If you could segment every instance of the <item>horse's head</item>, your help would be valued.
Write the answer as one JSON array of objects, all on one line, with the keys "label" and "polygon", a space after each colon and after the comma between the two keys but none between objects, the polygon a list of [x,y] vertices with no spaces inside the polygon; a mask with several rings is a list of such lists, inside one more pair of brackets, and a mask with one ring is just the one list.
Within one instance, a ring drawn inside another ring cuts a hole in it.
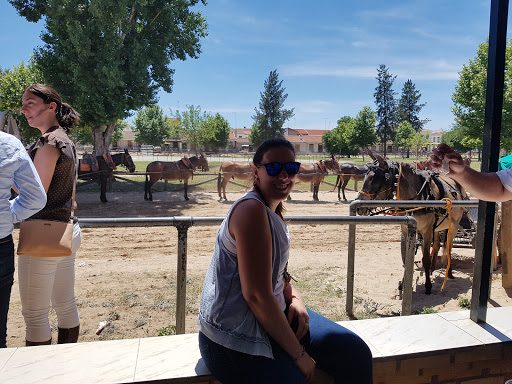
[{"label": "horse's head", "polygon": [[203,171],[209,171],[209,167],[207,159],[201,151],[200,156],[198,159],[198,165],[202,170]]},{"label": "horse's head", "polygon": [[331,156],[331,159],[328,159],[323,161],[327,169],[332,170],[338,170],[339,166],[339,165],[338,161],[333,157],[335,156]]},{"label": "horse's head", "polygon": [[134,172],[136,167],[134,163],[130,154],[129,153],[127,147],[126,149],[125,147],[124,152],[122,159],[122,164],[128,169],[130,173],[133,173]]},{"label": "horse's head", "polygon": [[[364,200],[388,200],[393,198],[393,193],[395,190],[395,176],[397,165],[394,163],[386,160],[380,156],[371,154],[371,156],[374,160],[374,163],[367,166],[366,172],[362,188],[359,192],[357,199]],[[367,215],[370,213],[370,209],[363,207],[358,207],[357,211],[359,215]]]}]

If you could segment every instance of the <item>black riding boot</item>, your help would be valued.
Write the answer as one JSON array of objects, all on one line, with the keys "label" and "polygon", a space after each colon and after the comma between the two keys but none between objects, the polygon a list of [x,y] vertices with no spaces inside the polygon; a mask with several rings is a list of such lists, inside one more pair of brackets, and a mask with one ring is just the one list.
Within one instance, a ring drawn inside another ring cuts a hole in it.
[{"label": "black riding boot", "polygon": [[50,340],[41,342],[34,342],[27,340],[26,341],[26,346],[32,346],[47,345],[51,345],[51,338]]},{"label": "black riding boot", "polygon": [[76,343],[78,339],[79,335],[79,330],[80,326],[79,325],[71,329],[58,328],[58,344],[71,343]]}]

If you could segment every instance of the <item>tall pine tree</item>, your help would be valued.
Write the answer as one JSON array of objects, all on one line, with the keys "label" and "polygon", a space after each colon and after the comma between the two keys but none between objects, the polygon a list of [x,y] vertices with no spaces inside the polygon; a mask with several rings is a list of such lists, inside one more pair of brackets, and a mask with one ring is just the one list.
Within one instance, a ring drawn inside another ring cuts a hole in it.
[{"label": "tall pine tree", "polygon": [[409,79],[403,85],[401,97],[398,103],[397,113],[398,115],[398,123],[401,123],[405,121],[409,122],[415,131],[418,132],[422,129],[425,123],[429,121],[428,119],[422,120],[418,117],[421,110],[427,103],[419,103],[422,94],[415,88],[415,84]]},{"label": "tall pine tree", "polygon": [[378,72],[377,81],[378,79],[378,85],[375,90],[374,96],[377,109],[377,134],[384,146],[384,156],[386,156],[387,148],[387,142],[394,138],[395,125],[396,103],[394,97],[396,93],[391,89],[396,76],[391,75],[385,65],[381,64],[377,70]]},{"label": "tall pine tree", "polygon": [[285,88],[282,87],[282,81],[279,82],[277,70],[270,72],[268,79],[264,82],[264,92],[260,93],[259,109],[255,108],[255,115],[252,117],[254,121],[249,139],[256,148],[267,139],[275,137],[284,137],[284,131],[283,126],[286,121],[294,116],[293,109],[288,110],[284,108],[284,102],[288,96],[285,92]]}]

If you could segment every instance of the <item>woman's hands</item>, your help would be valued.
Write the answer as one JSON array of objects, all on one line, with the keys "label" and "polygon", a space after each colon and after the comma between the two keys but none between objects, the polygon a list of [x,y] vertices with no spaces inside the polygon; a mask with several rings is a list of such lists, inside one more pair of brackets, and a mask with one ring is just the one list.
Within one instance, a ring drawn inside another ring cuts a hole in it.
[{"label": "woman's hands", "polygon": [[294,318],[297,318],[298,324],[297,330],[295,334],[298,340],[302,339],[306,334],[309,329],[309,316],[306,309],[305,305],[299,297],[292,295],[292,299],[289,306],[287,319],[289,324],[291,324]]},{"label": "woman's hands", "polygon": [[295,360],[295,363],[299,369],[306,379],[307,382],[311,382],[312,379],[315,373],[316,365],[316,364],[315,360],[310,357],[308,353],[304,350],[302,355]]}]

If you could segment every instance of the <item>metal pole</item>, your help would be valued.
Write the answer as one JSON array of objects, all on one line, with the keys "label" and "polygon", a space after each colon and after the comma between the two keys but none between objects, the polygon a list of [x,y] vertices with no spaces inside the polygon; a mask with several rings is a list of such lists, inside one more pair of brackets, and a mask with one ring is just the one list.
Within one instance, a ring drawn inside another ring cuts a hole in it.
[{"label": "metal pole", "polygon": [[[355,264],[355,260],[356,224],[349,224],[348,252],[347,269],[347,279],[346,302],[346,312],[348,316],[352,318],[354,317],[353,308],[354,278]],[[350,209],[349,214],[351,216],[356,216],[356,208],[351,204],[349,208]]]},{"label": "metal pole", "polygon": [[[500,136],[502,117],[505,59],[508,7],[508,0],[491,0],[487,77],[486,103],[481,172],[497,172],[500,144]],[[491,263],[494,245],[494,224],[496,204],[482,201],[479,204],[472,294],[470,317],[474,322],[485,322],[491,281]]]},{"label": "metal pole", "polygon": [[415,222],[407,225],[406,248],[405,262],[404,269],[404,274],[402,287],[403,291],[402,298],[402,315],[411,315],[412,299],[412,286],[414,270],[415,244],[417,227]]},{"label": "metal pole", "polygon": [[176,225],[178,232],[178,242],[177,265],[177,285],[176,308],[176,334],[185,334],[185,321],[186,299],[186,280],[187,258],[187,233],[188,229],[192,224],[191,217],[189,222],[181,222]]}]

